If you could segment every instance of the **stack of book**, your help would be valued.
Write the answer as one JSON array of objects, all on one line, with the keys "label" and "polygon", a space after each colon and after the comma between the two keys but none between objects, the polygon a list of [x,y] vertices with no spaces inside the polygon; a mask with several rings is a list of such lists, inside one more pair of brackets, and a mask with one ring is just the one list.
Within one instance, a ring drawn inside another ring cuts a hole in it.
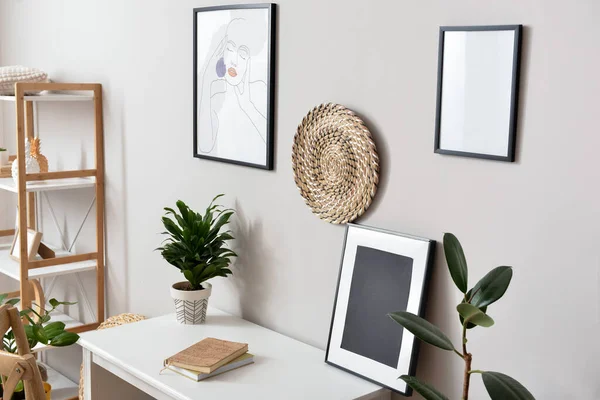
[{"label": "stack of book", "polygon": [[4,165],[0,165],[0,178],[12,177],[12,164],[10,163]]},{"label": "stack of book", "polygon": [[196,381],[200,381],[213,376],[253,363],[255,357],[248,352],[248,344],[233,342],[212,338],[207,338],[168,358],[164,362],[164,366],[172,371]]}]

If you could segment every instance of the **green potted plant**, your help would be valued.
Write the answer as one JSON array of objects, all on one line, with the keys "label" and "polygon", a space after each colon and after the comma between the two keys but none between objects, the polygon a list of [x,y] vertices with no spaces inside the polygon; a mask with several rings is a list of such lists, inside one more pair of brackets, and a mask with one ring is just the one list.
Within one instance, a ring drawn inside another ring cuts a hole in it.
[{"label": "green potted plant", "polygon": [[162,256],[166,261],[180,270],[186,280],[172,285],[171,294],[175,303],[177,320],[183,324],[199,324],[205,322],[207,305],[212,289],[212,285],[206,281],[215,277],[226,277],[233,273],[229,268],[232,258],[237,256],[235,252],[225,246],[227,242],[234,239],[229,230],[221,231],[229,221],[234,211],[215,204],[215,202],[222,194],[214,198],[203,215],[192,210],[181,200],[176,202],[177,211],[171,208],[164,208],[166,214],[161,218],[166,231],[162,233],[167,236],[162,247],[158,248]]},{"label": "green potted plant", "polygon": [[[491,400],[535,400],[532,394],[519,382],[507,375],[498,372],[472,369],[472,354],[467,351],[467,330],[477,327],[489,328],[494,324],[494,320],[487,314],[488,307],[504,295],[509,285],[513,275],[512,268],[507,266],[500,266],[492,270],[476,283],[473,288],[468,289],[468,272],[466,258],[462,247],[455,235],[446,232],[443,239],[444,252],[451,277],[457,287],[463,294],[463,300],[456,306],[462,330],[462,343],[458,350],[447,336],[438,328],[424,319],[416,315],[405,311],[393,312],[388,314],[393,320],[415,335],[420,340],[447,351],[451,351],[463,360],[464,365],[462,400],[468,400],[469,396],[470,380],[473,375],[480,375]],[[449,400],[446,396],[430,385],[419,380],[415,377],[404,375],[399,377],[427,400]]]},{"label": "green potted plant", "polygon": [[1,167],[8,164],[8,153],[7,149],[0,147],[0,167]]},{"label": "green potted plant", "polygon": [[[38,312],[31,308],[20,311],[21,317],[30,323],[23,326],[31,350],[39,343],[54,347],[64,347],[69,346],[75,343],[79,340],[79,335],[65,330],[65,324],[60,321],[51,322],[51,314],[56,310],[59,305],[72,305],[77,303],[61,302],[53,298],[49,302],[51,307],[49,310],[39,307]],[[2,342],[3,350],[12,353],[17,353],[17,347],[15,338],[11,329],[4,334]],[[21,380],[17,385],[11,400],[18,400],[25,399],[23,384]],[[44,388],[48,394],[52,391],[50,384],[46,382],[48,376],[45,368],[42,364],[38,364],[44,383]],[[7,300],[8,294],[0,294],[0,305],[6,304],[15,305],[21,300],[17,298]],[[2,395],[2,387],[0,384],[0,400]]]}]

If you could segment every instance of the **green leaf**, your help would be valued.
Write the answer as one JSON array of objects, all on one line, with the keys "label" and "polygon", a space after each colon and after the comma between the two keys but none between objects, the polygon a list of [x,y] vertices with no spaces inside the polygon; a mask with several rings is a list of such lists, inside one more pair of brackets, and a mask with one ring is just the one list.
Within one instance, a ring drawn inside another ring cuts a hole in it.
[{"label": "green leaf", "polygon": [[514,379],[504,374],[497,372],[491,372],[487,371],[482,373],[482,378],[487,391],[490,396],[491,400],[535,400],[534,396],[521,384]]},{"label": "green leaf", "polygon": [[44,344],[48,344],[48,338],[42,326],[40,325],[34,325],[32,326],[33,332],[33,334],[36,340]]},{"label": "green leaf", "polygon": [[19,298],[15,298],[13,299],[7,300],[5,304],[8,304],[13,306],[17,304],[17,302],[18,304],[20,300]]},{"label": "green leaf", "polygon": [[57,307],[59,305],[75,305],[78,303],[76,302],[71,302],[61,301],[57,301],[56,299],[52,299],[51,298],[50,303],[53,307]]},{"label": "green leaf", "polygon": [[65,326],[64,322],[59,321],[55,321],[48,324],[43,328],[47,338],[51,340],[55,337],[64,332]]},{"label": "green leaf", "polygon": [[468,303],[462,303],[457,306],[457,310],[464,319],[465,323],[472,323],[479,326],[486,327],[490,327],[494,324],[494,320],[478,308]]},{"label": "green leaf", "polygon": [[444,250],[447,263],[452,279],[459,290],[463,293],[467,293],[468,273],[467,264],[463,249],[457,238],[451,233],[445,233],[443,239]]},{"label": "green leaf", "polygon": [[449,338],[438,328],[424,319],[411,313],[403,311],[399,311],[388,314],[393,320],[415,335],[416,337],[425,342],[445,350],[451,351],[455,350],[453,345]]},{"label": "green leaf", "polygon": [[20,380],[15,387],[14,392],[23,392],[24,388],[24,385],[22,380]]},{"label": "green leaf", "polygon": [[80,336],[76,334],[71,332],[64,332],[55,337],[50,341],[50,345],[52,346],[61,347],[68,346],[73,344],[76,343]]},{"label": "green leaf", "polygon": [[31,325],[35,325],[37,323],[30,317],[28,312],[32,310],[24,310],[20,312],[20,316],[26,318]]},{"label": "green leaf", "polygon": [[[471,329],[475,327],[476,327],[476,325],[469,322],[468,324],[467,322],[467,329]],[[461,326],[464,325],[464,318],[460,315],[459,314],[459,318]],[[487,309],[487,306],[482,306],[484,307],[479,307],[482,312],[486,313]],[[472,289],[467,292],[466,297],[468,299],[471,297]],[[463,303],[467,302],[463,300]]]},{"label": "green leaf", "polygon": [[413,389],[421,395],[426,400],[448,400],[448,398],[433,387],[425,383],[420,381],[415,377],[403,375],[399,378],[404,381]]},{"label": "green leaf", "polygon": [[185,278],[191,283],[194,281],[194,275],[192,271],[190,270],[184,270],[183,273]]},{"label": "green leaf", "polygon": [[0,294],[0,304],[3,304],[4,300],[6,299],[8,295],[7,293],[2,293],[4,294]]},{"label": "green leaf", "polygon": [[473,296],[470,303],[479,308],[490,305],[502,297],[506,291],[509,285],[513,275],[512,268],[507,266],[500,266],[492,270],[479,281],[472,290],[473,292]]}]

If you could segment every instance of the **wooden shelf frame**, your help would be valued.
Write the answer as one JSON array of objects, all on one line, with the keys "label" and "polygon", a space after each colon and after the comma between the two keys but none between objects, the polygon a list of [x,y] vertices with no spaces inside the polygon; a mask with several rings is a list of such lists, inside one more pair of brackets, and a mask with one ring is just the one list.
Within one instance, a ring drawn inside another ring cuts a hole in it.
[{"label": "wooden shelf frame", "polygon": [[[105,199],[104,176],[104,151],[102,85],[95,83],[16,83],[15,88],[16,135],[18,168],[19,172],[17,185],[18,203],[18,230],[20,242],[19,254],[20,258],[20,287],[21,307],[26,308],[31,307],[32,298],[29,289],[29,271],[33,269],[90,260],[96,260],[97,301],[96,308],[96,322],[75,327],[71,331],[78,332],[94,329],[105,319],[105,271],[104,214]],[[63,171],[31,174],[26,173],[25,160],[25,139],[34,137],[34,127],[33,98],[24,94],[31,91],[85,91],[93,93],[94,119],[95,169]],[[28,260],[27,253],[27,227],[35,229],[35,194],[27,191],[27,182],[34,181],[43,181],[83,177],[95,177],[96,213],[96,251],[84,254],[80,254],[44,260]],[[14,234],[14,230],[5,230],[0,232],[4,236]]]}]

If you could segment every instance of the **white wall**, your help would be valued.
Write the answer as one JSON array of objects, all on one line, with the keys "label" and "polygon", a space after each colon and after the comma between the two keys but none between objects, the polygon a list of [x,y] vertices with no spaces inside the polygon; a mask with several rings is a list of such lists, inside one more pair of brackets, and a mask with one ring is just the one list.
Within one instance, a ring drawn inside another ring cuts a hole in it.
[{"label": "white wall", "polygon": [[[598,330],[600,323],[599,193],[598,126],[600,3],[594,0],[505,0],[499,3],[468,0],[418,2],[337,0],[279,1],[276,170],[270,172],[192,159],[192,7],[221,3],[202,0],[160,1],[0,0],[0,60],[5,64],[22,64],[45,68],[55,80],[102,82],[105,96],[108,253],[108,309],[111,314],[128,311],[154,316],[172,311],[168,285],[182,277],[152,250],[159,245],[161,208],[180,198],[201,209],[216,193],[227,192],[226,205],[237,207],[238,217],[234,225],[241,256],[233,279],[216,281],[212,304],[324,349],[326,344],[344,229],[317,220],[304,205],[293,182],[290,155],[295,128],[309,108],[326,101],[340,102],[362,115],[374,133],[382,161],[382,178],[376,201],[361,223],[441,240],[443,231],[456,232],[466,249],[473,282],[496,265],[514,265],[515,278],[504,299],[489,309],[498,324],[489,330],[474,330],[469,341],[476,368],[504,371],[526,384],[539,399],[600,398]],[[512,164],[437,155],[433,153],[438,27],[444,25],[518,24],[525,24],[517,162]],[[439,251],[430,289],[428,317],[458,342],[459,326],[453,311],[459,300]],[[462,365],[456,356],[424,345],[417,374],[453,398],[459,398]],[[472,398],[485,398],[481,380],[474,379]],[[72,112],[68,118],[85,118]]]}]

